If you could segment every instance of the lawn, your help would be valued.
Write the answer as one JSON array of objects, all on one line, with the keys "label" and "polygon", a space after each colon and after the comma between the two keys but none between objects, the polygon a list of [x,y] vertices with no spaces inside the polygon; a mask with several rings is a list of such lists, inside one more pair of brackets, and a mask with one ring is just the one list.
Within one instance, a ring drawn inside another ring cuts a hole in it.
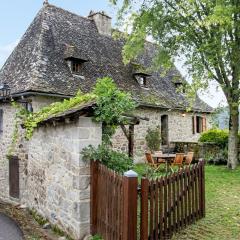
[{"label": "lawn", "polygon": [[209,240],[207,239],[215,240],[219,239],[224,240],[236,240],[240,239],[240,168],[234,171],[228,170],[223,166],[206,166],[206,217],[198,222],[194,225],[190,226],[180,233],[172,238],[176,240],[183,239],[194,239]]},{"label": "lawn", "polygon": [[[236,240],[240,239],[240,167],[234,171],[228,170],[223,166],[206,166],[206,217],[195,224],[187,227],[186,229],[175,235],[172,239],[177,240],[185,239],[190,240]],[[137,166],[135,170],[139,173],[143,173],[143,166]]]}]

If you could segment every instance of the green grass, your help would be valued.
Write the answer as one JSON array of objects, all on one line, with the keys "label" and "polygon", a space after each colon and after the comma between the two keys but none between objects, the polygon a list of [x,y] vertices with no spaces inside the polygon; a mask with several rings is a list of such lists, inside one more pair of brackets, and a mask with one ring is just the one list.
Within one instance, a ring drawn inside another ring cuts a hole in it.
[{"label": "green grass", "polygon": [[[224,166],[217,166],[209,165],[205,167],[206,171],[205,177],[206,183],[206,217],[192,225],[183,230],[171,238],[174,240],[183,240],[181,239],[190,240],[240,240],[240,166],[236,171],[229,170]],[[136,165],[134,170],[141,176],[145,174],[146,165]],[[163,176],[163,173],[158,174]]]},{"label": "green grass", "polygon": [[173,238],[175,240],[187,239],[202,240],[236,240],[240,239],[240,168],[234,171],[229,170],[222,166],[206,166],[206,217],[195,224],[188,227],[180,233],[175,235]]}]

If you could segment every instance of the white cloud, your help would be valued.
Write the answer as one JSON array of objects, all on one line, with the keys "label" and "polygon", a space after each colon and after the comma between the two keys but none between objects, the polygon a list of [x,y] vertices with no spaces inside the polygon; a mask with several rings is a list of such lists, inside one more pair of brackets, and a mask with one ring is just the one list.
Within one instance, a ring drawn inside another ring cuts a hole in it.
[{"label": "white cloud", "polygon": [[11,53],[17,44],[18,44],[19,40],[16,41],[5,45],[3,45],[1,46],[0,44],[0,69],[4,63]]}]

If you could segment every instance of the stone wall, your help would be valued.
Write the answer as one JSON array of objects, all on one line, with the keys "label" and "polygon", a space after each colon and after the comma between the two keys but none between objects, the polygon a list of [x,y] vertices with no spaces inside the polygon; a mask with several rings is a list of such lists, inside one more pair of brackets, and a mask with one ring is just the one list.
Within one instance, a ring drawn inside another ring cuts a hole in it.
[{"label": "stone wall", "polygon": [[[25,192],[27,162],[28,157],[26,149],[27,145],[23,137],[19,137],[16,143],[11,152],[12,155],[19,157],[19,173],[20,177],[19,181],[20,189],[20,197],[19,199],[11,198],[9,195],[9,161],[7,157],[9,153],[10,148],[12,144],[14,128],[15,128],[15,120],[16,109],[12,107],[10,103],[1,103],[0,107],[3,111],[3,131],[0,135],[0,199],[5,200],[3,201],[18,202],[24,196]],[[21,136],[22,129],[20,126],[18,130]]]},{"label": "stone wall", "polygon": [[[9,103],[1,103],[0,107],[3,111],[3,133],[0,134],[0,199],[5,201],[16,202],[21,203],[27,196],[26,181],[27,181],[28,147],[28,142],[24,138],[24,129],[18,126],[19,136],[16,143],[11,152],[11,155],[19,157],[19,172],[20,180],[19,178],[20,190],[20,194],[19,199],[9,197],[9,161],[7,157],[13,138],[13,134],[15,126],[15,117],[17,110]],[[34,96],[30,98],[32,103],[33,109],[34,111],[38,111],[41,108],[54,102],[62,100],[60,98],[46,97],[38,96]]]},{"label": "stone wall", "polygon": [[64,124],[57,126],[48,126],[39,128],[34,134],[29,144],[28,182],[27,183],[28,194],[27,205],[36,210],[43,216],[47,218],[52,224],[57,224],[65,231],[69,233],[77,239],[81,239],[90,232],[90,172],[89,165],[83,162],[82,158],[80,153],[82,149],[90,144],[97,147],[101,142],[101,125],[92,122],[91,118],[82,117],[75,123]]},{"label": "stone wall", "polygon": [[[137,162],[143,162],[145,158],[144,157],[144,153],[147,149],[145,138],[148,128],[151,127],[161,126],[161,115],[168,115],[168,130],[169,142],[197,142],[201,134],[192,134],[192,113],[185,113],[185,116],[182,115],[182,112],[178,111],[165,111],[157,109],[143,108],[138,108],[134,114],[138,116],[145,117],[149,118],[151,120],[147,121],[141,120],[140,124],[135,126],[135,131],[134,136],[135,140],[134,145],[134,160],[137,164]],[[112,140],[114,149],[119,151],[123,151],[127,153],[128,149],[128,143],[126,138],[120,127],[118,128]],[[210,125],[209,116],[207,116],[207,126],[208,130],[211,126]],[[200,116],[202,114],[196,114]]]},{"label": "stone wall", "polygon": [[33,96],[32,98],[31,96],[32,102],[33,111],[35,112],[42,108],[43,107],[44,107],[50,104],[58,101],[62,101],[64,99],[55,97],[38,96],[37,96]]}]

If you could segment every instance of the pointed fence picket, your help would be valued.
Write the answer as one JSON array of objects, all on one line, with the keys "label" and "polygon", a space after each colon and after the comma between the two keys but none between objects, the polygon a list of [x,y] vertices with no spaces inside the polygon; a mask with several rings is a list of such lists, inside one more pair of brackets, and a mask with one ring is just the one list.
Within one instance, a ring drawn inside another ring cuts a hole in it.
[{"label": "pointed fence picket", "polygon": [[[136,176],[129,177],[120,175],[104,166],[97,161],[91,163],[91,230],[92,234],[99,234],[106,240],[137,240],[137,231],[139,228],[139,238],[142,240],[148,240],[169,239],[175,233],[202,218],[205,216],[205,189],[204,162],[202,161],[190,167],[186,167],[173,174],[153,180],[145,178],[141,179],[140,188],[138,185],[138,180]],[[138,215],[140,219],[136,219]]]}]

